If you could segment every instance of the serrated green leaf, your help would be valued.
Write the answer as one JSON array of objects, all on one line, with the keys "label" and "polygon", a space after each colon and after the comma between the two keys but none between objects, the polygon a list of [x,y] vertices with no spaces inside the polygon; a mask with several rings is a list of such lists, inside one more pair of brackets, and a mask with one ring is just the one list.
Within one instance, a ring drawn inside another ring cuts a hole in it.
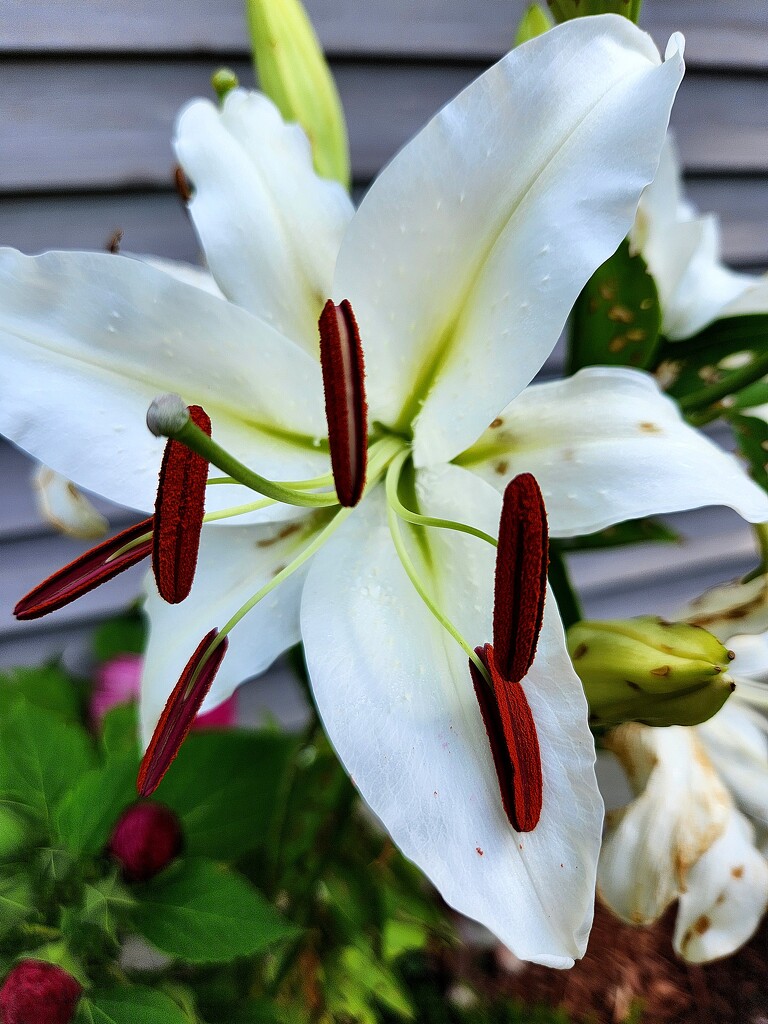
[{"label": "serrated green leaf", "polygon": [[191,735],[182,748],[174,765],[157,790],[157,798],[175,810],[182,822],[189,855],[233,861],[246,852],[259,848],[266,840],[270,823],[278,803],[278,793],[287,763],[296,746],[296,738],[272,732],[204,731]]},{"label": "serrated green leaf", "polygon": [[660,543],[679,543],[681,539],[677,533],[654,519],[649,518],[637,520],[629,520],[590,534],[572,538],[561,538],[558,542],[561,551],[597,550],[647,542]]},{"label": "serrated green leaf", "polygon": [[683,408],[705,408],[709,402],[740,391],[757,382],[768,373],[768,366],[763,365],[768,355],[768,314],[752,314],[717,320],[693,337],[682,341],[666,342],[658,354],[656,374],[669,394],[678,400]]},{"label": "serrated green leaf", "polygon": [[264,897],[241,876],[214,863],[200,859],[178,863],[144,886],[136,888],[135,895],[139,901],[132,917],[139,932],[162,952],[190,963],[218,963],[261,952],[276,941],[296,935],[296,927],[285,921]]},{"label": "serrated green leaf", "polygon": [[107,992],[96,992],[82,1000],[79,1009],[79,1016],[85,1024],[189,1024],[188,1019],[177,1005],[168,997],[159,992],[140,987],[134,987]]},{"label": "serrated green leaf", "polygon": [[659,342],[661,312],[656,285],[641,254],[631,254],[629,242],[625,239],[616,251],[594,274],[582,291],[574,307],[571,319],[567,373],[571,374],[588,365],[625,366],[644,369],[653,365]]},{"label": "serrated green leaf", "polygon": [[133,896],[114,874],[93,883],[89,883],[84,886],[83,899],[79,914],[82,920],[97,926],[108,935],[113,936],[117,934],[117,930],[127,917],[136,902]]},{"label": "serrated green leaf", "polygon": [[51,712],[44,711],[23,701],[16,706],[0,728],[0,790],[15,795],[39,812],[49,826],[52,822],[55,810],[60,800],[93,765],[93,754],[88,736],[81,727],[63,722]]},{"label": "serrated green leaf", "polygon": [[142,654],[146,648],[147,636],[147,627],[142,613],[137,609],[105,623],[96,629],[92,643],[95,656],[99,661],[107,661],[122,654]]},{"label": "serrated green leaf", "polygon": [[32,913],[34,908],[34,896],[29,878],[25,875],[19,872],[0,876],[0,937],[4,936],[13,927]]},{"label": "serrated green leaf", "polygon": [[750,475],[764,490],[768,491],[768,423],[758,417],[735,414],[728,417],[733,427],[739,450],[747,461]]},{"label": "serrated green leaf", "polygon": [[83,775],[62,800],[56,816],[56,831],[65,846],[75,854],[95,855],[102,851],[119,816],[126,807],[137,799],[135,784],[138,761],[131,753],[120,758],[108,761],[106,765]]},{"label": "serrated green leaf", "polygon": [[0,673],[0,719],[5,719],[21,698],[34,706],[50,712],[62,720],[71,723],[80,723],[82,716],[82,685],[75,681],[57,662],[37,667],[17,667]]}]

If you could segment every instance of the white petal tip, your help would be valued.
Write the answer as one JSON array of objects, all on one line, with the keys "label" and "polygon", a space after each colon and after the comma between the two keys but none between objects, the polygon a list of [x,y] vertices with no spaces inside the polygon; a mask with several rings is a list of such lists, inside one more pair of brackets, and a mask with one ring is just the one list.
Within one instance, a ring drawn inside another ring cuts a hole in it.
[{"label": "white petal tip", "polygon": [[665,60],[670,60],[678,57],[679,62],[684,66],[685,43],[685,36],[680,32],[674,32],[669,40],[665,52]]}]

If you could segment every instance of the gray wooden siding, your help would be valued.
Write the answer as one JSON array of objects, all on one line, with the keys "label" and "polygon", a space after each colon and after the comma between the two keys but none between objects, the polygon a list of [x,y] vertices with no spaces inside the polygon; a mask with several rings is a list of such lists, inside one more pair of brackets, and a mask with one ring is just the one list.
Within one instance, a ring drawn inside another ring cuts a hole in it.
[{"label": "gray wooden siding", "polygon": [[[232,65],[246,85],[251,81],[241,0],[51,0],[42,7],[23,0],[2,0],[0,7],[0,241],[33,253],[48,248],[102,248],[115,229],[123,228],[125,249],[195,260],[195,239],[171,185],[173,119],[179,106],[192,96],[209,94],[209,74],[222,63]],[[524,3],[514,0],[306,0],[329,55],[349,117],[355,183],[359,194],[388,157],[441,105],[507,48]],[[645,24],[660,44],[678,27],[686,33],[689,70],[673,118],[694,202],[722,215],[725,255],[735,266],[768,267],[768,4],[752,0],[645,0]],[[37,517],[28,485],[29,463],[8,445],[0,445],[0,664],[31,662],[82,642],[93,622],[120,609],[138,590],[140,573],[128,574],[52,618],[36,623],[15,623],[10,611],[17,596],[84,546],[53,534]],[[671,518],[688,536],[684,545],[574,558],[573,567],[590,615],[612,615],[648,611],[672,612],[700,589],[747,568],[753,556],[750,534],[734,514],[708,510]],[[116,527],[126,520],[124,510],[111,515]]]}]

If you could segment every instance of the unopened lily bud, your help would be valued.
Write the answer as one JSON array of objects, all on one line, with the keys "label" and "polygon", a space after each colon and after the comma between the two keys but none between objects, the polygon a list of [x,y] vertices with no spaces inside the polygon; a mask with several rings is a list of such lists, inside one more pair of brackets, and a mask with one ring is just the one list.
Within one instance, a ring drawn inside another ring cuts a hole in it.
[{"label": "unopened lily bud", "polygon": [[704,629],[684,623],[670,623],[653,615],[624,620],[578,622],[568,630],[568,648],[574,667],[582,682],[590,708],[590,721],[593,726],[612,726],[631,721],[654,726],[697,725],[709,719],[722,707],[735,686],[727,670],[734,655]]},{"label": "unopened lily bud", "polygon": [[309,138],[317,172],[348,187],[350,178],[349,154],[345,120],[338,93],[317,37],[300,0],[247,0],[246,6],[257,75],[262,89],[274,102],[286,120],[298,122]]},{"label": "unopened lily bud", "polygon": [[151,433],[158,437],[173,437],[185,426],[190,417],[189,408],[179,394],[169,393],[156,397],[149,406],[146,417],[147,426]]},{"label": "unopened lily bud", "polygon": [[548,31],[553,26],[553,20],[546,10],[538,3],[533,3],[528,7],[519,24],[515,37],[515,46],[520,45]]},{"label": "unopened lily bud", "polygon": [[8,807],[0,805],[0,862],[10,860],[17,856],[25,847],[30,840],[30,831],[27,823],[23,817]]},{"label": "unopened lily bud", "polygon": [[140,802],[132,805],[123,812],[112,832],[107,848],[112,857],[119,863],[123,877],[128,881],[141,882],[151,879],[171,863],[181,852],[183,845],[183,835],[178,817],[171,809],[161,803]]},{"label": "unopened lily bud", "polygon": [[223,102],[228,93],[239,86],[239,81],[237,76],[233,70],[227,67],[221,67],[211,76],[211,84],[220,102]]},{"label": "unopened lily bud", "polygon": [[80,983],[66,971],[53,964],[37,960],[24,960],[12,969],[0,990],[0,1020],[5,1024],[68,1024],[73,1020],[82,991]]}]

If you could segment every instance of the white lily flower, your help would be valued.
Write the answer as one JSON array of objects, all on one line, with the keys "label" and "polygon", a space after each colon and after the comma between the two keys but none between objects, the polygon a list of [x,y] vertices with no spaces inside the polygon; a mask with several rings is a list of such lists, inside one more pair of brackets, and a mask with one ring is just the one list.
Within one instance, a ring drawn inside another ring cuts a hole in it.
[{"label": "white lily flower", "polygon": [[724,317],[768,311],[768,277],[734,272],[721,262],[718,220],[713,214],[699,215],[683,197],[682,177],[674,141],[669,137],[664,146],[657,176],[644,193],[630,237],[634,248],[642,253],[658,288],[662,312],[662,333],[671,340],[687,338],[697,333],[714,320]]},{"label": "white lily flower", "polygon": [[[502,809],[491,753],[468,673],[466,650],[492,636],[493,551],[477,534],[496,536],[501,500],[494,487],[522,467],[541,475],[555,533],[584,533],[627,517],[727,501],[749,519],[768,519],[768,499],[733,462],[683,423],[647,377],[630,371],[587,370],[569,383],[524,389],[548,356],[583,285],[628,233],[640,193],[654,173],[683,62],[677,36],[662,63],[651,41],[624,18],[573,20],[514,51],[444,109],[385,170],[355,215],[342,189],[313,175],[307,140],[261,96],[234,90],[220,111],[200,100],[180,116],[176,151],[196,189],[190,211],[224,300],[121,256],[55,253],[32,260],[9,251],[0,254],[0,340],[7,374],[0,393],[0,430],[77,482],[142,510],[153,507],[159,450],[142,426],[144,410],[157,393],[174,390],[208,410],[218,446],[272,479],[320,479],[329,466],[316,323],[327,294],[351,301],[364,342],[371,445],[367,488],[359,509],[333,514],[329,492],[309,495],[323,510],[253,508],[245,526],[204,529],[195,586],[184,604],[169,606],[150,594],[151,637],[143,686],[142,717],[147,736],[200,636],[255,602],[247,628],[235,629],[206,706],[225,700],[240,681],[266,668],[280,651],[303,639],[314,693],[327,732],[361,793],[401,847],[432,879],[450,904],[483,922],[521,957],[564,968],[583,953],[590,925],[601,816],[583,693],[570,664],[554,602],[547,601],[536,659],[523,682],[542,753],[543,809],[534,831],[516,834]],[[239,485],[209,487],[208,512],[253,498]],[[406,525],[397,494],[403,479],[419,526]],[[475,534],[425,527],[425,517],[461,523]],[[490,421],[500,440],[479,438]]]},{"label": "white lily flower", "polygon": [[43,465],[39,465],[33,470],[32,481],[38,509],[41,516],[57,530],[69,536],[84,539],[93,539],[103,536],[108,530],[108,520],[71,481]]}]

